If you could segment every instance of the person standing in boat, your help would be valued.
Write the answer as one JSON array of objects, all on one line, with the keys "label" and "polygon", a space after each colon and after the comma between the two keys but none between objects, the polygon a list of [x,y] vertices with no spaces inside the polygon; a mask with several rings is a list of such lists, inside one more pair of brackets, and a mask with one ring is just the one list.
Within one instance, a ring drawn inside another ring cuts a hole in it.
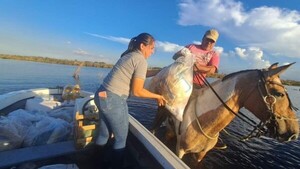
[{"label": "person standing in boat", "polygon": [[108,141],[112,133],[114,137],[112,159],[114,160],[112,164],[112,168],[121,168],[123,162],[125,148],[129,125],[129,120],[128,107],[126,101],[131,92],[135,96],[139,97],[156,99],[159,106],[162,106],[166,104],[166,100],[162,95],[156,94],[144,89],[144,83],[147,73],[148,64],[146,59],[150,57],[153,54],[155,46],[155,40],[149,33],[142,33],[131,39],[129,43],[128,48],[121,56],[112,69],[104,79],[102,84],[96,92],[95,95],[95,103],[99,109],[100,119],[98,136],[95,142],[97,146],[104,146]]}]

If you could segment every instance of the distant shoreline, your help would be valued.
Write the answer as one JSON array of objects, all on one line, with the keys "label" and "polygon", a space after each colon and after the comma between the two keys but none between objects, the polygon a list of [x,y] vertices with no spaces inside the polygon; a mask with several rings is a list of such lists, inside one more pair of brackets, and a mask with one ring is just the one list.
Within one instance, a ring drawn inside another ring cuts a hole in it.
[{"label": "distant shoreline", "polygon": [[16,60],[29,61],[47,63],[54,64],[58,64],[71,65],[78,66],[82,64],[83,63],[82,67],[83,66],[89,67],[108,68],[112,68],[113,66],[113,64],[108,64],[104,62],[100,62],[82,61],[75,60],[59,59],[51,58],[47,57],[33,56],[26,56],[14,55],[0,54],[0,59],[7,59]]},{"label": "distant shoreline", "polygon": [[[0,59],[20,60],[25,61],[39,62],[43,63],[58,64],[70,65],[79,66],[79,65],[87,67],[106,68],[112,68],[113,66],[113,64],[108,64],[104,62],[100,62],[82,61],[75,60],[59,59],[51,58],[47,57],[33,56],[24,56],[16,55],[0,54]],[[291,80],[282,80],[282,82],[284,85],[295,86],[300,86],[300,82],[299,81]],[[225,76],[225,74],[216,74],[218,73],[212,75],[208,75],[208,77],[215,78],[221,78]],[[162,69],[159,67],[152,67],[148,69]]]}]

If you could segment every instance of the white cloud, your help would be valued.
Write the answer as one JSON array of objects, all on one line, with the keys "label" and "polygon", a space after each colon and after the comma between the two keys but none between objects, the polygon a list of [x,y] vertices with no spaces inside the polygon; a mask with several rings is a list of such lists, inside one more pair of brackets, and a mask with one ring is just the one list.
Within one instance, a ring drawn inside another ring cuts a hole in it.
[{"label": "white cloud", "polygon": [[193,44],[195,44],[199,45],[203,42],[199,41],[193,41]]},{"label": "white cloud", "polygon": [[78,50],[73,51],[74,54],[84,56],[90,56],[92,55],[88,53],[88,52],[81,49],[76,49]]},{"label": "white cloud", "polygon": [[224,52],[224,48],[223,47],[215,46],[214,49],[215,51],[221,54]]},{"label": "white cloud", "polygon": [[251,68],[257,68],[257,69],[269,67],[271,65],[270,62],[270,61],[264,59],[263,56],[263,51],[260,49],[256,47],[250,47],[246,49],[240,48],[236,47],[238,48],[235,48],[235,52],[236,56],[237,56],[244,60],[248,62]]},{"label": "white cloud", "polygon": [[77,55],[80,57],[74,56],[75,59],[86,61],[90,61],[94,62],[95,60],[98,61],[109,63],[112,63],[112,65],[115,61],[116,60],[109,57],[104,56],[101,54],[93,54],[89,52],[79,48],[79,49],[73,51],[73,54]]},{"label": "white cloud", "polygon": [[237,56],[241,57],[243,59],[247,58],[246,57],[246,55],[244,54],[246,50],[247,49],[237,48],[239,47],[235,48],[235,53],[236,51]]},{"label": "white cloud", "polygon": [[279,7],[270,7],[264,6],[251,9],[247,11],[243,8],[243,4],[241,2],[232,0],[182,0],[179,6],[180,10],[178,23],[185,26],[192,25],[199,25],[217,28],[221,33],[234,40],[240,46],[255,46],[272,55],[300,58],[300,52],[299,48],[300,44],[300,15],[299,11],[277,8]]},{"label": "white cloud", "polygon": [[287,65],[292,63],[286,62],[281,65]]},{"label": "white cloud", "polygon": [[[184,47],[173,43],[167,42],[156,41],[156,47],[158,51],[166,52],[170,53],[174,53]],[[131,39],[122,37],[106,36],[100,35],[92,33],[85,33],[87,34],[96,37],[104,39],[111,41],[117,42],[119,43],[129,45],[127,44],[131,41],[129,40]]]},{"label": "white cloud", "polygon": [[182,46],[180,46],[180,45],[168,42],[166,42],[156,41],[156,46],[158,51],[159,50],[165,52],[174,53],[178,51],[184,47]]},{"label": "white cloud", "polygon": [[220,24],[227,22],[233,23],[237,26],[241,25],[245,21],[246,17],[243,13],[243,10],[242,5],[240,2],[236,2],[232,0],[225,0],[227,1],[221,0],[182,0],[182,3],[179,4],[180,11],[179,14],[180,18],[178,22],[181,25],[196,25],[213,26],[217,26]]},{"label": "white cloud", "polygon": [[121,37],[107,36],[100,35],[92,33],[87,33],[86,31],[86,34],[96,37],[112,41],[124,44],[128,44],[130,41],[130,39]]}]

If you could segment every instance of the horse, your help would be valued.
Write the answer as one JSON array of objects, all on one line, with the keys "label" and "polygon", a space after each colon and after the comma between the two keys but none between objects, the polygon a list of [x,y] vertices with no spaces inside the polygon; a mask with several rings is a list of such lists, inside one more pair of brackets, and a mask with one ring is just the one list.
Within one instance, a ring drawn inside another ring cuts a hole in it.
[{"label": "horse", "polygon": [[[181,160],[185,154],[193,153],[199,163],[204,157],[216,144],[220,133],[236,116],[242,118],[249,123],[250,118],[242,114],[239,110],[244,107],[248,110],[261,121],[257,126],[252,124],[255,128],[251,134],[264,135],[276,139],[280,142],[284,142],[296,140],[299,135],[299,128],[298,119],[294,110],[295,108],[292,103],[285,88],[280,79],[279,75],[294,63],[278,67],[276,62],[267,69],[254,69],[244,70],[230,74],[212,83],[207,87],[199,89],[194,89],[185,108],[182,121],[177,120],[170,112],[165,120],[167,128],[165,136],[167,140],[176,139],[176,153]],[[163,111],[159,111],[155,118],[153,128],[155,130],[160,122],[166,115]]]}]

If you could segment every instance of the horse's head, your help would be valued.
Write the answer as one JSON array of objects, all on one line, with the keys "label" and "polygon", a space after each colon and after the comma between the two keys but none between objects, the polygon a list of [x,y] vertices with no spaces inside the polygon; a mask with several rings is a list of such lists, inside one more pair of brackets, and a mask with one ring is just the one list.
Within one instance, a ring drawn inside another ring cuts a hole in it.
[{"label": "horse's head", "polygon": [[255,91],[251,92],[252,98],[260,98],[255,100],[255,106],[247,107],[245,104],[245,107],[255,114],[265,125],[267,127],[269,136],[275,138],[280,141],[288,141],[297,140],[299,133],[299,125],[296,113],[293,109],[296,109],[292,104],[288,94],[279,77],[280,74],[293,64],[277,67],[277,62],[265,70],[259,71],[259,77],[257,89],[259,89]]}]

